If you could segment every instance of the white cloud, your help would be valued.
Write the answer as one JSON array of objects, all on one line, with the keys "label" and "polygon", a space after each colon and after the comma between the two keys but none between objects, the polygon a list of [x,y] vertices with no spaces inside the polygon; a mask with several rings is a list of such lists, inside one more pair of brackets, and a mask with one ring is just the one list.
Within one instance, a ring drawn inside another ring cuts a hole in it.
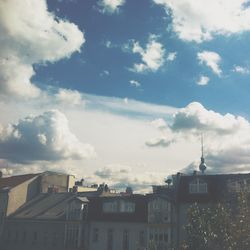
[{"label": "white cloud", "polygon": [[[5,114],[1,121],[3,125],[10,121],[14,121],[28,113],[34,113],[35,117],[39,117],[42,110],[47,110],[53,108],[62,109],[68,119],[70,130],[80,141],[89,143],[94,147],[98,155],[95,159],[64,158],[64,154],[59,153],[52,149],[52,155],[56,155],[58,160],[47,161],[30,159],[32,156],[19,153],[14,155],[13,150],[8,159],[18,157],[19,164],[8,161],[4,164],[0,159],[0,167],[12,170],[16,173],[40,172],[46,170],[62,171],[76,175],[80,178],[84,177],[101,182],[101,177],[95,176],[94,172],[103,167],[115,163],[121,166],[130,166],[131,172],[121,180],[109,178],[108,184],[112,183],[117,187],[122,186],[122,183],[137,183],[138,191],[143,179],[148,180],[148,175],[165,176],[179,171],[194,161],[196,170],[198,168],[200,153],[200,133],[204,132],[205,154],[208,171],[219,172],[236,172],[249,171],[250,167],[249,151],[250,147],[250,126],[248,121],[242,117],[238,117],[231,114],[221,114],[212,110],[208,110],[199,103],[193,103],[182,109],[156,105],[131,100],[125,105],[122,99],[89,95],[82,93],[82,97],[86,102],[85,108],[63,106],[59,103],[44,99],[31,100],[27,102],[10,103],[4,104],[1,99],[0,112]],[[41,147],[47,147],[50,137],[45,129],[34,130],[29,127],[28,131],[32,138],[31,143],[33,152],[37,151],[34,145]],[[8,137],[21,141],[20,135],[24,134],[23,130],[17,129],[15,134],[12,124]],[[156,178],[152,178],[152,181],[145,181],[142,190],[151,183],[158,183]],[[7,134],[5,127],[0,128],[2,137]],[[142,177],[141,173],[152,173]],[[21,122],[16,122],[16,126],[20,127]],[[23,164],[24,160],[29,161],[28,164]],[[130,176],[138,178],[133,181]],[[149,147],[145,142],[151,142]],[[45,157],[36,157],[32,158],[40,159]],[[29,147],[22,147],[26,151]]]},{"label": "white cloud", "polygon": [[170,52],[167,57],[167,61],[174,61],[176,59],[177,53],[178,52]]},{"label": "white cloud", "polygon": [[[199,103],[195,102],[179,110],[175,113],[166,133],[162,133],[162,137],[156,137],[154,142],[153,140],[151,144],[145,144],[151,147],[165,147],[169,146],[168,142],[172,139],[173,141],[171,147],[182,141],[186,141],[191,145],[198,142],[202,132],[205,138],[205,156],[208,167],[208,171],[215,173],[225,173],[250,171],[250,159],[249,155],[250,151],[250,122],[241,116],[235,116],[229,113],[224,115],[221,114],[212,110],[208,110]],[[187,171],[193,169],[195,165],[198,170],[199,160],[193,160],[195,161],[184,170]],[[180,151],[182,155],[184,151]]]},{"label": "white cloud", "polygon": [[129,99],[127,97],[123,99],[124,103],[127,105],[129,103]]},{"label": "white cloud", "polygon": [[168,126],[166,122],[163,118],[159,118],[154,120],[150,123],[153,125],[153,126],[161,130],[163,130],[167,128],[168,128]]},{"label": "white cloud", "polygon": [[197,0],[181,0],[177,1],[173,0],[154,0],[155,3],[161,5],[165,8],[167,13],[172,15],[173,25],[173,30],[178,34],[179,38],[188,41],[194,41],[199,43],[207,40],[211,40],[215,35],[229,35],[250,30],[250,7],[247,5],[248,1],[244,0],[210,0],[209,2],[205,0],[195,1]]},{"label": "white cloud", "polygon": [[100,76],[103,76],[101,77],[105,76],[109,76],[110,74],[111,73],[107,70],[103,70],[100,74]]},{"label": "white cloud", "polygon": [[67,118],[64,114],[56,110],[53,110],[42,113],[44,114],[37,116],[30,116],[20,120],[17,124],[13,124],[5,127],[0,131],[0,158],[19,163],[23,162],[27,163],[37,161],[56,161],[70,158],[75,159],[79,159],[91,157],[95,155],[94,148],[90,145],[81,143],[74,134],[70,131]]},{"label": "white cloud", "polygon": [[99,8],[100,6],[100,11],[103,13],[113,14],[114,13],[118,13],[120,9],[120,7],[124,5],[126,1],[124,0],[99,0],[98,2]]},{"label": "white cloud", "polygon": [[138,81],[134,80],[130,80],[130,85],[134,87],[140,87],[141,85]]},{"label": "white cloud", "polygon": [[207,85],[210,79],[209,77],[205,76],[202,75],[198,81],[197,80],[197,84],[202,86]]},{"label": "white cloud", "polygon": [[199,53],[198,52],[197,57],[200,62],[205,64],[212,69],[213,72],[219,76],[221,76],[222,72],[219,65],[221,61],[221,58],[219,54],[211,51],[203,51]]},{"label": "white cloud", "polygon": [[[66,115],[71,133],[75,135],[79,141],[88,143],[94,147],[98,157],[92,158],[75,159],[62,157],[55,161],[29,160],[28,155],[29,165],[23,162],[18,164],[8,161],[4,164],[0,163],[0,167],[11,169],[17,174],[21,174],[33,172],[41,172],[47,170],[64,172],[73,174],[80,178],[86,178],[91,177],[96,170],[114,163],[132,167],[131,173],[135,176],[140,176],[141,172],[155,173],[164,176],[176,171],[182,166],[186,166],[194,157],[195,153],[190,146],[183,156],[176,159],[175,154],[171,151],[159,148],[155,150],[145,146],[145,140],[156,137],[158,133],[149,121],[161,116],[166,119],[178,109],[171,107],[141,102],[130,99],[125,106],[123,98],[97,96],[81,93],[82,97],[85,102],[85,107],[65,105],[55,100],[54,94],[57,90],[51,89],[52,95],[45,98],[32,99],[24,101],[6,102],[0,101],[0,113],[6,114],[2,117],[1,122],[5,127],[8,123],[15,124],[19,124],[18,119],[32,113],[35,117],[39,117],[41,113],[54,109],[61,110]],[[46,140],[48,145],[48,137],[43,130],[39,130],[37,140],[39,144],[44,145]],[[174,143],[169,149],[174,151],[177,150]],[[168,165],[165,164],[166,158],[168,159]],[[98,183],[102,181],[99,179]]]},{"label": "white cloud", "polygon": [[145,49],[144,49],[140,46],[139,42],[133,42],[132,52],[137,54],[138,53],[141,57],[142,63],[135,63],[132,69],[131,70],[139,73],[144,72],[150,71],[154,72],[158,70],[164,64],[165,60],[164,61],[165,54],[165,50],[162,44],[156,41],[156,37],[153,35],[151,35]]},{"label": "white cloud", "polygon": [[145,172],[137,174],[134,173],[132,169],[135,167],[133,167],[119,164],[111,164],[106,166],[95,171],[93,178],[102,182],[104,181],[114,188],[123,191],[125,191],[126,187],[131,186],[134,191],[139,192],[148,192],[152,190],[152,185],[161,184],[162,184],[164,180],[165,174],[161,174],[153,172]]},{"label": "white cloud", "polygon": [[35,73],[33,67],[34,63],[54,62],[63,58],[69,57],[73,52],[78,51],[85,40],[83,34],[76,25],[65,20],[58,18],[52,13],[48,12],[45,0],[25,0],[21,2],[17,0],[10,0],[8,1],[1,1],[0,7],[0,90],[2,95],[13,95],[17,97],[36,97],[41,93],[40,89],[31,82],[31,78]]},{"label": "white cloud", "polygon": [[76,105],[84,105],[84,102],[80,93],[81,92],[75,91],[77,90],[63,89],[61,87],[55,95],[56,100],[61,103],[67,105],[75,106]]},{"label": "white cloud", "polygon": [[112,48],[112,46],[113,46],[111,41],[109,40],[108,39],[105,43],[105,46],[108,48]]},{"label": "white cloud", "polygon": [[174,117],[173,122],[171,126],[172,130],[178,131],[181,130],[183,131],[194,130],[204,131],[204,133],[208,132],[212,132],[218,135],[223,134],[231,134],[241,129],[248,127],[248,121],[242,117],[236,117],[228,112],[225,116],[213,111],[205,109],[201,104],[197,102],[193,102],[184,108],[177,111]]},{"label": "white cloud", "polygon": [[236,65],[235,67],[234,65],[233,71],[243,75],[248,74],[250,74],[250,70],[248,68]]}]

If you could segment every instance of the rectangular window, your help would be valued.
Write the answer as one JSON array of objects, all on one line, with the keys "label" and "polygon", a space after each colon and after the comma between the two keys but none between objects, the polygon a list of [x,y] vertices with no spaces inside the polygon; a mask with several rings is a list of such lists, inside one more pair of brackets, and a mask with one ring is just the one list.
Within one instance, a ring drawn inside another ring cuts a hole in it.
[{"label": "rectangular window", "polygon": [[189,192],[192,193],[198,193],[198,189],[197,186],[198,188],[197,184],[189,184]]},{"label": "rectangular window", "polygon": [[193,193],[193,194],[197,193],[204,194],[202,193],[207,193],[207,183],[204,181],[200,179],[196,179],[190,183],[189,184],[189,193]]},{"label": "rectangular window", "polygon": [[113,229],[109,229],[107,233],[107,250],[113,250]]},{"label": "rectangular window", "polygon": [[98,228],[94,228],[92,234],[92,241],[94,242],[98,242],[99,238],[99,229]]},{"label": "rectangular window", "polygon": [[43,245],[46,246],[47,246],[48,242],[48,232],[44,232],[43,237]]},{"label": "rectangular window", "polygon": [[168,233],[164,233],[164,240],[167,244],[168,240]]},{"label": "rectangular window", "polygon": [[123,233],[123,250],[129,250],[129,231],[128,230],[124,230]]},{"label": "rectangular window", "polygon": [[144,231],[140,231],[139,234],[139,242],[140,246],[144,246],[145,244],[145,232]]},{"label": "rectangular window", "polygon": [[117,211],[117,203],[116,201],[114,202],[107,202],[103,203],[103,212],[108,213],[118,212]]},{"label": "rectangular window", "polygon": [[22,239],[23,245],[26,241],[26,231],[24,231],[22,235]]},{"label": "rectangular window", "polygon": [[17,230],[15,233],[15,239],[14,239],[16,243],[19,239],[19,232]]},{"label": "rectangular window", "polygon": [[37,244],[37,240],[38,236],[37,238],[37,232],[33,232],[33,239],[32,244],[35,245]]}]

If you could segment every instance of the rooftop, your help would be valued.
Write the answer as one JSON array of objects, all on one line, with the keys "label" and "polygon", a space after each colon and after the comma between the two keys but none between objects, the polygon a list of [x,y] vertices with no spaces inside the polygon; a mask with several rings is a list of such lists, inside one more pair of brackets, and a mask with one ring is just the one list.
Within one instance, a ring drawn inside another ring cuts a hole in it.
[{"label": "rooftop", "polygon": [[7,188],[12,188],[17,186],[23,183],[28,180],[29,180],[40,174],[27,174],[25,175],[20,175],[8,177],[4,177],[0,178],[0,190]]}]

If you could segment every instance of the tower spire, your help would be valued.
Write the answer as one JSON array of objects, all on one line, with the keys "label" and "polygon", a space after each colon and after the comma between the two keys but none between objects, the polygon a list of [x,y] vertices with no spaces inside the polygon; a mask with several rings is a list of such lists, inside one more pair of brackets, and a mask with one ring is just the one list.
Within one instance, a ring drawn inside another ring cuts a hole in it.
[{"label": "tower spire", "polygon": [[199,167],[199,168],[203,175],[206,169],[206,167],[204,155],[204,147],[203,138],[203,134],[201,134],[201,161]]}]

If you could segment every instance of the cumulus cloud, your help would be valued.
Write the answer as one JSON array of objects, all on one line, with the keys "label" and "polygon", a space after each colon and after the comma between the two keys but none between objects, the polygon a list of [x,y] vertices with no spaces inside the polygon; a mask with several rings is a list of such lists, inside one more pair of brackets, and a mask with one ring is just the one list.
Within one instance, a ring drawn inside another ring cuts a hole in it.
[{"label": "cumulus cloud", "polygon": [[64,89],[60,88],[56,94],[55,95],[56,100],[60,103],[62,104],[74,106],[79,105],[84,105],[84,100],[82,98],[81,94],[77,91],[76,90]]},{"label": "cumulus cloud", "polygon": [[126,1],[124,0],[99,0],[98,3],[98,4],[100,8],[99,10],[103,13],[111,14],[116,13],[118,13],[120,9],[120,7],[124,5]]},{"label": "cumulus cloud", "polygon": [[222,115],[212,110],[208,110],[201,104],[197,102],[193,102],[184,108],[179,110],[173,117],[173,122],[170,128],[175,131],[199,130],[199,131],[210,132],[216,133],[217,135],[224,134],[231,134],[241,129],[248,127],[248,121],[244,118],[240,116],[236,117],[229,113]]},{"label": "cumulus cloud", "polygon": [[134,191],[145,192],[151,191],[151,186],[154,185],[158,184],[162,184],[163,181],[165,176],[164,174],[158,174],[150,172],[146,172],[137,174],[133,171],[131,170],[134,169],[130,166],[118,164],[111,164],[97,170],[94,174],[95,176],[92,178],[98,177],[103,181],[107,183],[112,187],[121,190],[125,190],[125,188],[129,186],[133,188]]},{"label": "cumulus cloud", "polygon": [[248,68],[237,65],[235,67],[234,65],[233,71],[243,75],[250,74],[250,70]]},{"label": "cumulus cloud", "polygon": [[216,35],[229,35],[250,30],[250,9],[247,0],[212,0],[208,2],[205,0],[198,1],[194,0],[183,0],[179,1],[169,0],[154,0],[155,3],[163,6],[166,10],[167,14],[171,14],[173,29],[181,39],[188,41],[194,41],[199,43],[204,41],[211,40]]},{"label": "cumulus cloud", "polygon": [[69,57],[73,52],[78,51],[85,40],[83,34],[76,25],[58,17],[48,11],[46,1],[44,0],[25,0],[21,2],[17,0],[12,0],[8,1],[1,1],[0,6],[0,41],[1,45],[0,52],[0,88],[1,94],[13,95],[17,97],[37,97],[41,93],[40,89],[31,82],[31,78],[35,73],[33,68],[33,64],[37,63],[54,62],[63,58]]},{"label": "cumulus cloud", "polygon": [[156,41],[156,36],[152,35],[151,35],[145,49],[138,43],[140,42],[133,41],[132,52],[141,56],[141,63],[135,63],[132,69],[131,70],[139,73],[151,71],[154,72],[158,70],[164,64],[165,60],[164,61],[165,55],[165,50],[162,44]]},{"label": "cumulus cloud", "polygon": [[197,80],[197,85],[201,85],[202,86],[207,85],[210,79],[209,77],[205,76],[202,75],[198,81]]},{"label": "cumulus cloud", "polygon": [[[228,113],[224,115],[212,110],[208,110],[201,104],[197,102],[193,102],[176,112],[173,116],[172,122],[168,126],[169,130],[167,130],[168,135],[162,138],[157,138],[150,144],[145,144],[151,147],[155,146],[160,146],[164,147],[169,146],[168,144],[171,134],[174,142],[187,141],[191,144],[200,139],[200,134],[203,133],[205,137],[205,156],[209,171],[217,173],[250,171],[250,159],[249,155],[250,151],[250,122],[241,116],[235,116]],[[194,165],[193,162],[190,166],[196,165],[196,170],[198,166],[198,161]]]},{"label": "cumulus cloud", "polygon": [[219,54],[215,52],[209,51],[203,51],[199,53],[198,52],[197,57],[198,59],[201,64],[205,64],[209,67],[210,67],[213,72],[219,76],[221,76],[222,72],[219,65],[221,61],[221,58]]},{"label": "cumulus cloud", "polygon": [[141,86],[141,85],[138,81],[134,80],[130,80],[129,82],[131,86],[136,87],[136,88]]},{"label": "cumulus cloud", "polygon": [[13,124],[6,127],[2,127],[0,131],[0,158],[10,160],[8,161],[19,163],[27,163],[37,161],[56,161],[64,159],[81,159],[91,157],[95,155],[94,148],[90,145],[81,143],[74,134],[70,131],[67,118],[64,114],[57,110],[50,110],[38,116],[30,116],[20,120],[17,124]]}]

